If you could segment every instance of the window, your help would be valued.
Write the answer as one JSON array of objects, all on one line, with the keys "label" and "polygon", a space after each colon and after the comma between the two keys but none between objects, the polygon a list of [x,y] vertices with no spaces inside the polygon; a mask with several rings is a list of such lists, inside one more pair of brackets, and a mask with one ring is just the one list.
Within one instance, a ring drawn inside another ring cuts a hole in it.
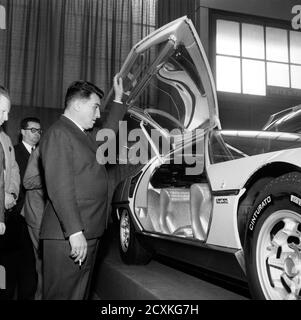
[{"label": "window", "polygon": [[268,89],[274,87],[278,87],[290,89],[301,89],[301,32],[284,29],[279,27],[275,27],[229,20],[218,18],[216,21],[216,83],[218,91],[247,94],[260,95],[264,96],[268,94]]}]

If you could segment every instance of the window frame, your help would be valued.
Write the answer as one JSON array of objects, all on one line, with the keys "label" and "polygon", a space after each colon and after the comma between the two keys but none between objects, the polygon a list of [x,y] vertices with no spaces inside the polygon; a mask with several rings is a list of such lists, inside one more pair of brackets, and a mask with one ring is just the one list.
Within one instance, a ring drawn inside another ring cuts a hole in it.
[{"label": "window frame", "polygon": [[[217,83],[217,56],[226,57],[233,57],[240,60],[240,93],[234,92],[216,90],[218,94],[233,96],[241,96],[268,97],[283,96],[281,97],[290,96],[301,96],[301,89],[296,88],[292,88],[292,76],[291,72],[292,66],[301,66],[301,64],[293,63],[291,62],[290,43],[290,31],[297,32],[292,27],[290,21],[280,20],[256,16],[229,12],[217,10],[210,10],[210,28],[209,32],[210,46],[210,57],[213,75],[216,83]],[[224,54],[218,54],[216,49],[217,27],[217,20],[224,20],[239,23],[240,56]],[[263,61],[265,65],[265,77],[266,95],[260,95],[249,93],[243,93],[243,70],[242,66],[244,58],[245,59],[256,61]],[[263,27],[264,35],[264,59],[244,57],[242,55],[242,23],[256,25]],[[267,60],[266,33],[266,27],[284,29],[287,33],[288,57],[288,62],[284,62],[269,60]],[[268,63],[276,63],[283,64],[289,68],[289,87],[274,86],[268,85],[268,78],[267,67]]]}]

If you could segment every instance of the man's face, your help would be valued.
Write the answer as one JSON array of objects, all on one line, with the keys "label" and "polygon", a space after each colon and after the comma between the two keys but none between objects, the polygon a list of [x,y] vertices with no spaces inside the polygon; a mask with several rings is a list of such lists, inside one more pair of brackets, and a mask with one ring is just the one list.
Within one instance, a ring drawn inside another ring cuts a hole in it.
[{"label": "man's face", "polygon": [[79,122],[83,129],[87,130],[93,128],[94,125],[97,119],[100,118],[100,98],[94,93],[92,93],[89,98],[90,99],[80,99],[78,102]]},{"label": "man's face", "polygon": [[26,128],[21,130],[21,133],[24,141],[32,146],[34,146],[39,142],[41,135],[41,131],[40,133],[41,127],[40,123],[28,121],[27,124]]},{"label": "man's face", "polygon": [[10,100],[6,97],[2,95],[0,95],[0,126],[2,126],[4,122],[8,120],[8,117],[10,109]]}]

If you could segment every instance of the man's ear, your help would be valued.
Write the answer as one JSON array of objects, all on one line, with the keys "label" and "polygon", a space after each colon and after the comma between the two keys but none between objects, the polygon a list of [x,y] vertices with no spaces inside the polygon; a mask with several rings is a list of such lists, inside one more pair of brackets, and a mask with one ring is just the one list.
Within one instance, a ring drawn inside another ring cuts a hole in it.
[{"label": "man's ear", "polygon": [[71,107],[76,111],[78,112],[79,110],[80,112],[81,106],[80,102],[81,101],[78,100],[74,101]]},{"label": "man's ear", "polygon": [[24,136],[25,134],[25,130],[23,129],[21,129],[21,135]]}]

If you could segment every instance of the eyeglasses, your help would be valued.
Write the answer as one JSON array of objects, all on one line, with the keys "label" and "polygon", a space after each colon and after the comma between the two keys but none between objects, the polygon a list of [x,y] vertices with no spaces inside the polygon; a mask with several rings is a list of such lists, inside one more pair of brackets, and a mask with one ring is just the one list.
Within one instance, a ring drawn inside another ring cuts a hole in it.
[{"label": "eyeglasses", "polygon": [[23,130],[30,130],[32,134],[33,133],[39,133],[41,136],[42,132],[42,129],[32,128],[27,128]]}]

